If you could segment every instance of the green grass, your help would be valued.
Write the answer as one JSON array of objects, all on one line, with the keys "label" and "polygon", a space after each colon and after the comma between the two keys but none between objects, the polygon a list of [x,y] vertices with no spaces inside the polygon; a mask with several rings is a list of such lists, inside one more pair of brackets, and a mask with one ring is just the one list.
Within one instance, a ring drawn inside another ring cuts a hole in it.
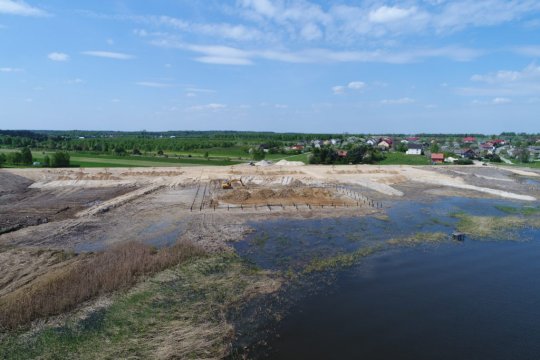
[{"label": "green grass", "polygon": [[494,207],[501,211],[508,214],[522,215],[529,216],[534,215],[540,213],[540,207],[525,206],[521,207],[501,206],[498,205]]},{"label": "green grass", "polygon": [[430,165],[431,161],[425,156],[421,155],[407,155],[403,153],[399,152],[388,152],[385,159],[378,163],[381,165]]},{"label": "green grass", "polygon": [[[237,148],[215,148],[213,149],[201,149],[190,152],[174,152],[166,153],[169,157],[143,156],[135,156],[129,155],[121,156],[106,154],[102,154],[91,152],[70,152],[70,162],[72,166],[79,167],[158,167],[199,165],[208,166],[228,166],[243,163],[250,161],[250,155]],[[276,162],[282,159],[290,161],[301,161],[308,163],[309,153],[297,155],[273,154],[267,154],[266,159]],[[53,156],[54,152],[50,151],[42,151],[34,150],[32,153],[35,161],[43,162],[45,155]],[[9,153],[18,149],[0,149],[0,152]],[[210,154],[208,159],[202,157],[207,150]],[[13,166],[5,165],[5,167],[29,167],[27,166]],[[241,156],[242,160],[238,160]]]},{"label": "green grass", "polygon": [[[186,157],[178,158],[146,156],[130,156],[132,155],[120,156],[94,153],[90,152],[70,152],[70,162],[72,166],[83,167],[157,167],[180,166],[200,165],[213,166],[226,166],[239,164],[239,161],[232,161],[221,158],[210,157],[208,160],[202,157],[194,157],[190,158]],[[53,152],[48,151],[44,152],[40,151],[33,151],[32,153],[34,160],[42,162],[46,154],[52,157]],[[0,149],[0,152],[12,152],[12,149]]]},{"label": "green grass", "polygon": [[303,272],[308,274],[314,272],[318,272],[355,265],[364,258],[378,252],[386,250],[392,247],[401,246],[414,246],[422,244],[433,244],[443,242],[449,238],[447,234],[436,232],[421,232],[410,236],[399,238],[391,239],[385,242],[375,245],[361,248],[351,252],[341,253],[333,256],[322,258],[316,258],[310,261],[303,270]]}]

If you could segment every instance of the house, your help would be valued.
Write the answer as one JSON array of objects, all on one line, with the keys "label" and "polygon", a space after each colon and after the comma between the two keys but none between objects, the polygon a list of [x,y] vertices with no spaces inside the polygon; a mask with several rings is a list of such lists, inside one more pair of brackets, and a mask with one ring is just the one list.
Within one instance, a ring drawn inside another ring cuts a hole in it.
[{"label": "house", "polygon": [[423,151],[423,149],[422,145],[418,144],[417,144],[412,143],[408,144],[408,149],[406,152],[407,155],[422,155]]},{"label": "house", "polygon": [[480,145],[481,149],[489,153],[492,153],[495,148],[494,144],[490,142],[486,142],[486,143]]},{"label": "house", "polygon": [[472,137],[466,137],[464,138],[463,139],[463,143],[474,143],[476,142],[476,138]]},{"label": "house", "polygon": [[297,145],[299,144],[292,146],[291,149],[295,151],[300,151],[304,150],[304,146],[302,145]]},{"label": "house", "polygon": [[317,148],[321,148],[322,142],[321,140],[314,140],[311,142],[314,147]]},{"label": "house", "polygon": [[417,142],[421,139],[417,137],[410,137],[406,139],[409,142]]},{"label": "house", "polygon": [[465,149],[461,150],[457,150],[455,153],[457,154],[455,155],[459,155],[463,158],[473,159],[478,157],[478,156],[474,150],[470,149]]},{"label": "house", "polygon": [[437,164],[443,163],[444,161],[444,154],[442,153],[432,153],[431,155],[431,159],[432,163]]},{"label": "house", "polygon": [[376,140],[372,138],[370,140],[369,138],[366,142],[367,145],[369,145],[373,146],[377,144],[377,140]]},{"label": "house", "polygon": [[389,150],[390,146],[391,146],[388,142],[383,140],[383,141],[380,142],[376,145],[382,150]]},{"label": "house", "polygon": [[338,157],[343,158],[347,157],[348,152],[344,150],[338,150],[337,153]]}]

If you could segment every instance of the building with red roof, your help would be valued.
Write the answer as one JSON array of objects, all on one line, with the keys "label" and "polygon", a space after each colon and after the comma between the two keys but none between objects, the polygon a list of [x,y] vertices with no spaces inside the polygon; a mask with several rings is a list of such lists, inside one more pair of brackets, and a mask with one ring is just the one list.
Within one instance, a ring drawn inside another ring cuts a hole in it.
[{"label": "building with red roof", "polygon": [[442,153],[432,153],[431,156],[432,163],[443,163],[444,161],[444,154]]}]

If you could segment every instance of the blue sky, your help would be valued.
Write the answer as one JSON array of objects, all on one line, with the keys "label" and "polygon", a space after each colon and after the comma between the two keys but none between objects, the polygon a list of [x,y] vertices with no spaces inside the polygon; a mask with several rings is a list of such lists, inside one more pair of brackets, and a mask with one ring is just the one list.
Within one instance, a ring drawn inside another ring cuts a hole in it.
[{"label": "blue sky", "polygon": [[359,1],[273,0],[100,0],[96,1],[38,0],[0,0],[0,129],[174,130],[257,130],[309,132],[473,132],[496,133],[503,131],[540,132],[540,1],[464,0]]}]

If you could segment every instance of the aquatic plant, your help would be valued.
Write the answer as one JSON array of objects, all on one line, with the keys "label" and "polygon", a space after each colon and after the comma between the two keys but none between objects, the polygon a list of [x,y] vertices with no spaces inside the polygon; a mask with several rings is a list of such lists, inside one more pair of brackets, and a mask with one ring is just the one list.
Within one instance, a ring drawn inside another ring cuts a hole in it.
[{"label": "aquatic plant", "polygon": [[540,219],[536,218],[529,218],[514,216],[496,217],[498,216],[475,216],[463,213],[456,213],[456,214],[451,215],[459,220],[456,226],[457,230],[466,234],[476,239],[489,238],[503,238],[509,240],[516,240],[517,238],[514,232],[515,230],[529,226],[535,228],[540,227]]},{"label": "aquatic plant", "polygon": [[528,216],[537,215],[535,214],[540,214],[540,206],[536,207],[530,206],[517,207],[507,206],[498,205],[494,207],[496,208],[500,211],[508,214],[512,214]]}]

